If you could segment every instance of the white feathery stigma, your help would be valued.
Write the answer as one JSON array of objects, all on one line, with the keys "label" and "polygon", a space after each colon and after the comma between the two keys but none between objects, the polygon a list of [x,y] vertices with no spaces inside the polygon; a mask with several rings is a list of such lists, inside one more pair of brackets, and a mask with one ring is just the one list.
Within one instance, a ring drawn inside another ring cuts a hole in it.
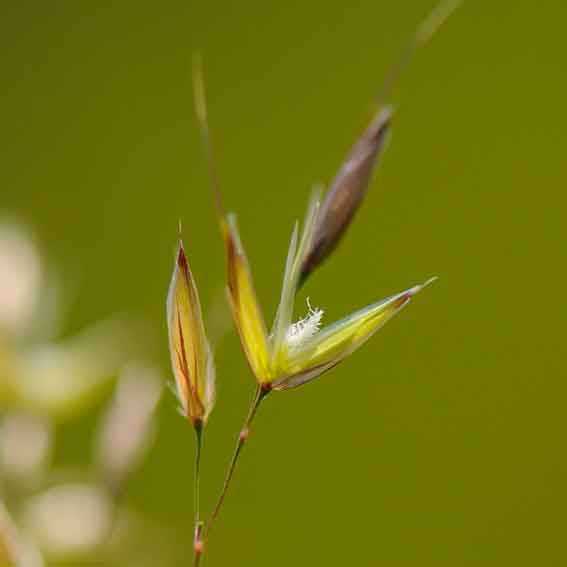
[{"label": "white feathery stigma", "polygon": [[288,346],[292,349],[298,348],[319,331],[324,311],[318,308],[313,308],[310,303],[309,298],[307,300],[308,312],[306,316],[290,326],[286,334],[285,341]]}]

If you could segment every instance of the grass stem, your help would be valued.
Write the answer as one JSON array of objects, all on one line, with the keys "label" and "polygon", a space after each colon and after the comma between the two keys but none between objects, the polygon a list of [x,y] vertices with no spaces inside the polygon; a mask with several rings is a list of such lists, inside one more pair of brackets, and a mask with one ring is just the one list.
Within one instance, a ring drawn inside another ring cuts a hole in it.
[{"label": "grass stem", "polygon": [[250,433],[250,428],[261,402],[271,390],[259,385],[252,400],[247,417],[241,430],[228,469],[222,489],[212,514],[207,524],[206,533],[207,538],[219,514],[224,502],[229,489],[240,454]]},{"label": "grass stem", "polygon": [[193,542],[194,546],[194,567],[199,567],[203,551],[202,532],[203,523],[200,518],[200,477],[201,461],[203,438],[203,426],[202,422],[196,422],[194,425],[196,436],[195,463],[194,476],[194,538]]}]

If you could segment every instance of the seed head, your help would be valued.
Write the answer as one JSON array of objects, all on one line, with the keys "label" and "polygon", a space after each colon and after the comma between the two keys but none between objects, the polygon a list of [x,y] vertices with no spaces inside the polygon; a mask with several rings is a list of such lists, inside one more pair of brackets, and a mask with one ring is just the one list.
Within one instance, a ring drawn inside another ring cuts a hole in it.
[{"label": "seed head", "polygon": [[213,357],[205,332],[198,292],[182,243],[180,241],[167,301],[167,316],[170,351],[177,395],[181,405],[181,413],[197,427],[201,427],[208,417],[214,404],[215,384],[215,371]]},{"label": "seed head", "polygon": [[347,156],[331,185],[321,207],[321,211],[315,224],[313,238],[302,262],[300,278],[300,284],[304,282],[312,271],[325,260],[338,244],[352,221],[366,194],[379,157],[384,149],[389,136],[391,119],[391,109],[387,107],[379,112],[355,144]]},{"label": "seed head", "polygon": [[255,292],[251,272],[239,235],[234,215],[220,217],[227,250],[228,280],[227,290],[236,326],[249,364],[258,382],[265,388],[280,390],[294,388],[312,380],[339,363],[357,349],[430,282],[416,286],[360,310],[331,325],[320,329],[323,313],[322,309],[315,309],[308,303],[309,310],[307,316],[292,324],[293,311],[301,270],[307,253],[311,249],[320,209],[319,194],[316,190],[311,200],[301,238],[296,224],[291,239],[286,263],[279,307],[269,336]]}]

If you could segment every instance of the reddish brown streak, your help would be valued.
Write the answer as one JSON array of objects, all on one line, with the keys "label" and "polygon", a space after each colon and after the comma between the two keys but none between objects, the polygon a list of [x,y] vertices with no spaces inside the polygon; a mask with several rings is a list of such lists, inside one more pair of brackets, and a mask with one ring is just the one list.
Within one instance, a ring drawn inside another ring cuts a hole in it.
[{"label": "reddish brown streak", "polygon": [[184,271],[188,271],[188,265],[182,242],[180,244],[177,259],[177,263],[180,269]]},{"label": "reddish brown streak", "polygon": [[190,375],[187,358],[185,347],[185,343],[180,317],[179,309],[177,309],[177,317],[178,329],[180,337],[180,343],[182,351],[182,372],[186,380],[187,386],[191,396],[194,401],[198,406],[200,410],[204,411],[203,406],[197,394],[195,386],[191,383]]}]

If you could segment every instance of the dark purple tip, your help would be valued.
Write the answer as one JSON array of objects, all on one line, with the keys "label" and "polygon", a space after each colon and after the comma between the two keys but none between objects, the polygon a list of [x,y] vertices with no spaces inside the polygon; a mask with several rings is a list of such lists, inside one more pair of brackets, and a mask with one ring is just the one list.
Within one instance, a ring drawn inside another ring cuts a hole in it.
[{"label": "dark purple tip", "polygon": [[188,271],[188,264],[186,256],[184,250],[182,242],[180,242],[178,251],[177,260],[177,264],[180,269],[184,271]]}]

